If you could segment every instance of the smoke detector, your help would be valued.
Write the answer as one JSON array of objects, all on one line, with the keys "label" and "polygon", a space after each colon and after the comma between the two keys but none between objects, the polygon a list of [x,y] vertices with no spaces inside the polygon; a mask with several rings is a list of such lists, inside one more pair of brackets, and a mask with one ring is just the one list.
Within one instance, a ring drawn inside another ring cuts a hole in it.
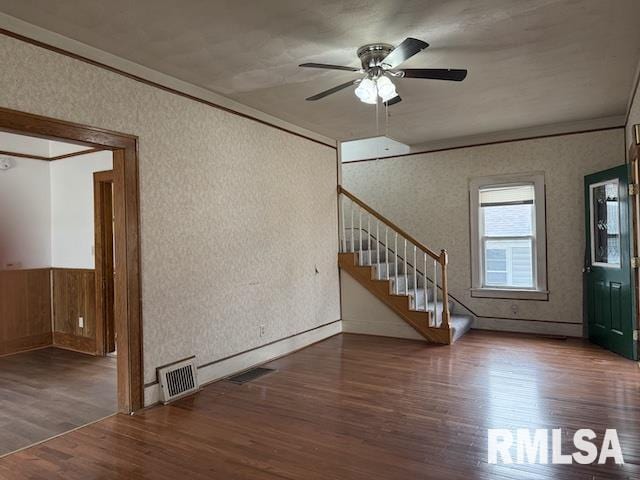
[{"label": "smoke detector", "polygon": [[0,157],[0,171],[4,171],[9,169],[13,167],[13,160],[10,158],[4,157]]}]

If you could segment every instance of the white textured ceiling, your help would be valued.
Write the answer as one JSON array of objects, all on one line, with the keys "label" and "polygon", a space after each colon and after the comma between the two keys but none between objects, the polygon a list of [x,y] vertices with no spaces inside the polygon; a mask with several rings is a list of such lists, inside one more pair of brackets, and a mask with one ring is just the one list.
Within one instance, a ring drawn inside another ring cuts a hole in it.
[{"label": "white textured ceiling", "polygon": [[80,145],[34,137],[0,131],[0,151],[49,158],[87,150],[89,147]]},{"label": "white textured ceiling", "polygon": [[0,0],[0,11],[116,55],[211,90],[298,125],[339,140],[376,135],[375,107],[360,103],[349,89],[317,102],[306,102],[304,98],[357,76],[347,72],[299,69],[298,63],[310,61],[358,66],[355,50],[363,44],[379,41],[397,44],[409,35],[427,41],[432,46],[402,66],[411,67],[468,68],[469,76],[461,83],[408,79],[398,80],[398,89],[404,101],[393,107],[387,133],[382,125],[379,132],[409,144],[588,119],[624,115],[640,53],[640,0],[390,0],[373,2],[364,0],[260,0],[228,1],[196,0],[59,0]]}]

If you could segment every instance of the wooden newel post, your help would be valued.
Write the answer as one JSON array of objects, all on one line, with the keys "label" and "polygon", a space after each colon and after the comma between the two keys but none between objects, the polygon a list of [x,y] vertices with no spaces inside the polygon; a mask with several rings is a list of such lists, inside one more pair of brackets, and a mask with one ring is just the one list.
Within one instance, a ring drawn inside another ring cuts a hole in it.
[{"label": "wooden newel post", "polygon": [[442,328],[450,328],[450,321],[449,301],[448,296],[448,277],[447,272],[448,258],[448,254],[446,250],[442,249],[440,253],[439,260],[440,265],[441,263],[442,273],[441,283],[442,293],[443,310],[442,319]]}]

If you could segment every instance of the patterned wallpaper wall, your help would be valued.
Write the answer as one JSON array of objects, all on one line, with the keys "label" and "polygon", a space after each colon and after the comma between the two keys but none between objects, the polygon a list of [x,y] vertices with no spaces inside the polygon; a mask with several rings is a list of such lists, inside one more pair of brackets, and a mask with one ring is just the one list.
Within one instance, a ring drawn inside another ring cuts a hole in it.
[{"label": "patterned wallpaper wall", "polygon": [[[432,249],[448,249],[450,261],[450,292],[481,316],[542,320],[556,322],[582,322],[582,271],[585,240],[584,225],[583,175],[625,163],[623,128],[612,130],[451,150],[392,159],[345,164],[342,173],[344,186]],[[544,171],[546,184],[548,273],[549,301],[523,301],[471,298],[469,290],[471,286],[468,183],[470,178],[502,174],[534,172]]]},{"label": "patterned wallpaper wall", "polygon": [[[139,136],[141,215],[142,286],[145,383],[155,380],[155,367],[196,353],[199,363],[206,363],[340,318],[337,261],[336,157],[335,150],[261,124],[157,89],[90,65],[5,36],[0,36],[0,106],[118,131]],[[260,337],[260,326],[265,325],[265,335]]]}]

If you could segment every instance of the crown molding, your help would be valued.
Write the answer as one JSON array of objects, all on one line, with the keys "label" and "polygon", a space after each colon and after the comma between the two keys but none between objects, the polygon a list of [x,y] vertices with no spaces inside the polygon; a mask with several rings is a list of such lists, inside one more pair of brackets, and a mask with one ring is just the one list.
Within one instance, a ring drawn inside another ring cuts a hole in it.
[{"label": "crown molding", "polygon": [[37,26],[0,12],[0,33],[10,37],[36,45],[113,72],[126,76],[135,80],[208,105],[220,109],[224,110],[312,141],[336,148],[336,140],[298,126],[243,104],[207,89],[192,84],[114,55],[91,46]]}]

